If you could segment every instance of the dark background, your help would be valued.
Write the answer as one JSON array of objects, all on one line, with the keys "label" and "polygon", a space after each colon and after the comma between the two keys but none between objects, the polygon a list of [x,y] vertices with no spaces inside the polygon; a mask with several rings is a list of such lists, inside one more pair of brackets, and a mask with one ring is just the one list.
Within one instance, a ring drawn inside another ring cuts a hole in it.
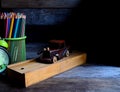
[{"label": "dark background", "polygon": [[87,62],[90,63],[101,64],[110,65],[114,65],[119,66],[119,57],[117,53],[119,53],[118,48],[119,50],[118,42],[119,44],[118,38],[119,38],[118,34],[117,23],[117,14],[116,12],[117,10],[113,8],[114,6],[111,2],[111,4],[104,2],[95,2],[88,0],[81,0],[75,7],[71,8],[46,8],[34,9],[29,8],[29,10],[27,7],[23,9],[18,8],[14,8],[10,9],[1,8],[1,11],[5,11],[24,12],[28,17],[26,27],[26,37],[27,35],[26,43],[42,42],[52,39],[65,39],[67,43],[71,46],[73,50],[78,50],[84,52],[86,52],[88,56]]}]

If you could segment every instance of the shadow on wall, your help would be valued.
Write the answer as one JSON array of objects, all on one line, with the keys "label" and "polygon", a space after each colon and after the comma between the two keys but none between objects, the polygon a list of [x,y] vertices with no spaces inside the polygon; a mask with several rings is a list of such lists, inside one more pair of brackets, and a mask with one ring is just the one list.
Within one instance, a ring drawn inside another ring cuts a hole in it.
[{"label": "shadow on wall", "polygon": [[[113,18],[113,15],[110,15],[114,12],[105,8],[105,6],[102,10],[99,6],[101,5],[99,4],[93,5],[96,3],[93,3],[89,1],[81,3],[80,3],[77,8],[74,8],[71,13],[71,15],[65,23],[64,26],[65,29],[63,30],[67,30],[67,34],[66,32],[68,38],[67,38],[70,43],[73,47],[74,48],[78,50],[87,52],[88,54],[88,61],[86,62],[91,63],[101,64],[110,65],[115,65],[119,66],[120,64],[120,62],[118,62],[119,59],[117,54],[115,54],[118,49],[118,42],[115,41],[118,41],[118,36],[116,33],[114,23],[115,23],[114,21],[116,14]],[[108,31],[110,30],[114,30],[114,32],[112,31]],[[114,36],[116,37],[113,37]],[[111,61],[113,62],[110,62]]]}]

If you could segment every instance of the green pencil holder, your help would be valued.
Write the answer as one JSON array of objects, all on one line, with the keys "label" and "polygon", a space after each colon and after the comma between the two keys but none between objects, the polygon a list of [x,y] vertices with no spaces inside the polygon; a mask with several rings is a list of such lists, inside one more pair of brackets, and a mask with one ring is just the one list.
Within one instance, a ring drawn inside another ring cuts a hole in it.
[{"label": "green pencil holder", "polygon": [[25,43],[26,36],[22,37],[16,38],[5,38],[6,42],[7,40],[8,46],[8,52],[10,56],[10,62],[11,60],[10,64],[16,63],[19,62],[27,60],[26,59],[26,41]]}]

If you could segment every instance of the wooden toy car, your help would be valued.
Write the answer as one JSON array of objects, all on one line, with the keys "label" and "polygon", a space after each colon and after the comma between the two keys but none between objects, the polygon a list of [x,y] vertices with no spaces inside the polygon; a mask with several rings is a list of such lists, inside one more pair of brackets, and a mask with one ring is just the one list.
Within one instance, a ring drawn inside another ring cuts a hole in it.
[{"label": "wooden toy car", "polygon": [[69,47],[66,46],[65,40],[51,40],[48,42],[48,46],[44,48],[42,52],[40,54],[39,59],[42,61],[47,61],[53,63],[54,63],[63,58],[64,57],[68,57],[70,53],[69,52]]}]

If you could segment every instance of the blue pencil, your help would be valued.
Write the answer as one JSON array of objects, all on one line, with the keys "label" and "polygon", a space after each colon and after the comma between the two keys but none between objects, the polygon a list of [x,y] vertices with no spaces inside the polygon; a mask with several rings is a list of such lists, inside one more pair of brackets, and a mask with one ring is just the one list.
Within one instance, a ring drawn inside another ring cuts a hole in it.
[{"label": "blue pencil", "polygon": [[13,37],[16,38],[17,36],[18,29],[20,18],[18,17],[16,21],[15,31],[13,32],[15,32]]},{"label": "blue pencil", "polygon": [[7,37],[8,37],[10,30],[11,19],[9,17],[8,20],[8,28]]}]

